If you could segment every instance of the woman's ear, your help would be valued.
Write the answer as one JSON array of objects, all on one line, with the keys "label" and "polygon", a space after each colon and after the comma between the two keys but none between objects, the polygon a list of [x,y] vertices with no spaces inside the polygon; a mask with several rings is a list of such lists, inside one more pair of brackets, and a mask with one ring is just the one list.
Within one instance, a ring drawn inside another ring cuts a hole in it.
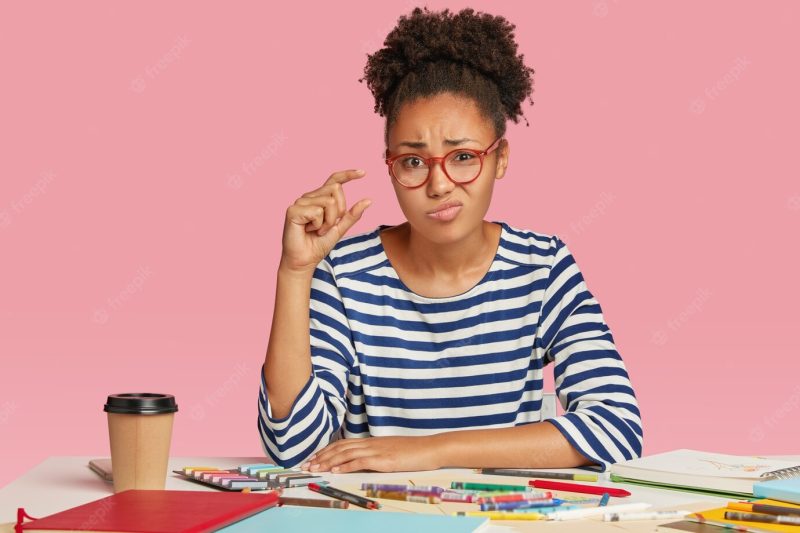
[{"label": "woman's ear", "polygon": [[497,150],[498,157],[497,158],[495,179],[502,179],[506,171],[508,165],[508,161],[510,150],[508,140],[504,138],[501,142]]}]

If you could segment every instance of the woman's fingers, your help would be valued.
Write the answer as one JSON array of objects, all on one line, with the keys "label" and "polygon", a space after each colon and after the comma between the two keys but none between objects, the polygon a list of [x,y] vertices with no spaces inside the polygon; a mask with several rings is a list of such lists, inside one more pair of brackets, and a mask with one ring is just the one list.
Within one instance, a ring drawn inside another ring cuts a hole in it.
[{"label": "woman's fingers", "polygon": [[309,192],[303,195],[302,198],[326,197],[331,196],[335,199],[340,213],[344,213],[346,210],[346,201],[342,185],[339,183],[332,183],[324,186],[314,191]]},{"label": "woman's fingers", "polygon": [[331,469],[332,473],[347,473],[365,470],[381,470],[377,465],[373,456],[369,456],[355,459],[349,462],[341,464]]},{"label": "woman's fingers", "polygon": [[324,222],[321,226],[315,227],[306,227],[307,232],[319,230],[319,235],[324,235],[330,227],[334,225],[341,216],[344,211],[339,209],[338,203],[334,196],[326,195],[321,196],[307,197],[300,197],[295,203],[296,205],[313,206],[318,206],[323,208],[324,212]]},{"label": "woman's fingers", "polygon": [[313,466],[318,467],[322,464],[326,464],[333,457],[345,450],[363,447],[367,445],[366,439],[342,439],[330,444],[317,452],[308,458],[307,462],[300,465],[305,469]]},{"label": "woman's fingers", "polygon": [[346,448],[339,449],[334,453],[330,454],[323,458],[317,458],[317,460],[313,461],[310,467],[310,471],[329,471],[337,468],[344,464],[349,463],[357,459],[364,458],[373,455],[373,453],[368,446],[355,446]]},{"label": "woman's fingers", "polygon": [[[330,176],[323,186],[300,197],[287,209],[286,221],[284,225],[282,264],[305,271],[316,266],[361,216],[369,204],[369,200],[362,200],[348,210],[342,185],[347,182],[364,176],[366,172],[358,170],[337,171]],[[315,231],[315,236],[307,235]]]},{"label": "woman's fingers", "polygon": [[366,209],[371,205],[372,201],[369,199],[362,199],[352,206],[351,209],[344,214],[336,225],[340,237],[346,233],[361,217]]},{"label": "woman's fingers", "polygon": [[331,175],[325,183],[326,185],[334,183],[338,183],[343,184],[349,181],[363,177],[365,175],[365,171],[360,169],[352,169],[335,172]]},{"label": "woman's fingers", "polygon": [[[352,180],[363,177],[366,173],[362,170],[346,170],[333,173],[328,179],[322,187],[304,194],[297,202],[303,201],[305,204],[322,205],[325,209],[325,219],[322,227],[315,227],[311,226],[306,228],[306,232],[317,231],[320,236],[325,235],[345,214],[347,210],[345,197],[342,184]],[[336,206],[336,211],[328,211],[332,203]],[[339,234],[342,235],[352,224]],[[357,221],[360,215],[353,222]]]},{"label": "woman's fingers", "polygon": [[324,208],[317,205],[302,205],[294,204],[287,209],[287,218],[294,224],[310,226],[317,230],[322,225],[324,217]]}]

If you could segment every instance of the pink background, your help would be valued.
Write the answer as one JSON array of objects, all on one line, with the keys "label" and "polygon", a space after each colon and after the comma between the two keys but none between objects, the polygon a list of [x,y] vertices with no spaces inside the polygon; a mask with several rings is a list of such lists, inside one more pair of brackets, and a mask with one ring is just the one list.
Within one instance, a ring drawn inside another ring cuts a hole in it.
[{"label": "pink background", "polygon": [[[383,119],[373,113],[373,99],[361,77],[367,53],[376,51],[398,18],[416,4],[287,2],[279,5],[96,2],[6,3],[0,9],[0,151],[0,361],[0,484],[5,484],[49,455],[108,455],[107,428],[102,406],[108,393],[143,390],[173,392],[180,406],[173,437],[172,455],[260,455],[256,421],[258,375],[268,338],[283,217],[288,204],[338,169],[364,167],[368,176],[346,188],[349,203],[368,195],[375,201],[353,233],[403,221],[381,160]],[[534,106],[523,107],[532,126],[509,124],[511,159],[508,175],[498,184],[489,219],[563,237],[601,304],[632,378],[644,414],[646,454],[684,446],[736,453],[799,453],[800,386],[797,379],[800,189],[797,157],[800,117],[797,59],[799,3],[595,1],[571,2],[472,2],[470,6],[505,16],[516,25],[520,50],[535,71]],[[428,2],[429,8],[464,7],[453,2]]]}]

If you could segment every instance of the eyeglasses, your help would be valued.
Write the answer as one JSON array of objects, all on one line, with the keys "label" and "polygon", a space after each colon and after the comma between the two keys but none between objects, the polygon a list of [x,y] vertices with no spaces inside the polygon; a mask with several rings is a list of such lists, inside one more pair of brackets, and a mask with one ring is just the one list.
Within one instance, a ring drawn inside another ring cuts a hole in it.
[{"label": "eyeglasses", "polygon": [[503,138],[499,137],[484,151],[461,148],[452,151],[441,157],[424,158],[414,153],[405,153],[390,157],[387,148],[385,161],[388,166],[390,175],[401,185],[407,188],[417,188],[425,184],[429,180],[431,167],[439,162],[445,174],[452,182],[459,184],[467,184],[478,178],[482,170],[484,157],[495,150]]}]

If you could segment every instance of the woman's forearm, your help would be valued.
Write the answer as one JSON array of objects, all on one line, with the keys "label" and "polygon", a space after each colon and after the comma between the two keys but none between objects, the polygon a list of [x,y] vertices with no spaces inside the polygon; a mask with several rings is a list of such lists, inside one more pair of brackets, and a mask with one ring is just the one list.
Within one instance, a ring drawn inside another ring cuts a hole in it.
[{"label": "woman's forearm", "polygon": [[313,273],[297,272],[278,268],[275,302],[271,329],[264,367],[264,375],[267,387],[269,401],[273,417],[282,418],[288,415],[297,396],[308,381],[312,370],[310,348],[309,317],[310,290]]},{"label": "woman's forearm", "polygon": [[497,468],[567,468],[592,464],[592,462],[577,451],[554,425],[546,422],[541,422],[506,428],[457,431],[442,433],[429,437],[436,452],[438,467]]}]

